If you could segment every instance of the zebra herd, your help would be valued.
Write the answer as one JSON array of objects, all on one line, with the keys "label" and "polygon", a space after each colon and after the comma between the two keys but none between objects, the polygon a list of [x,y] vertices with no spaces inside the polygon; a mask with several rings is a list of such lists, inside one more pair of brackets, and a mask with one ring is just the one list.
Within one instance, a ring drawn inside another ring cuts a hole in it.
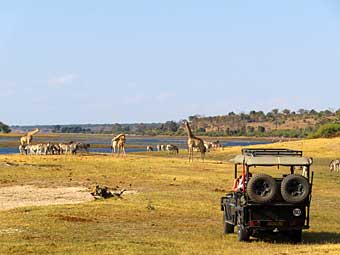
[{"label": "zebra herd", "polygon": [[[174,153],[177,154],[179,153],[179,149],[178,146],[177,146],[173,144],[169,144],[165,145],[163,144],[158,144],[156,147],[157,151],[166,151],[170,153]],[[154,149],[151,145],[147,146],[146,150],[149,152],[154,151]]]},{"label": "zebra herd", "polygon": [[[155,149],[158,151],[166,151],[170,153],[173,153],[178,154],[179,152],[179,147],[173,144],[166,144],[168,145],[162,144],[157,144],[154,150],[154,147],[150,145],[149,144],[146,148],[146,151],[150,152],[155,151]],[[209,151],[221,148],[221,149],[223,148],[219,141],[218,140],[216,141],[210,142],[204,141],[204,145],[206,149],[206,151]],[[199,151],[199,148],[194,148],[194,151]]]},{"label": "zebra herd", "polygon": [[58,143],[60,144],[52,143],[44,143],[36,144],[20,145],[19,148],[20,153],[22,154],[29,155],[27,154],[34,155],[52,155],[71,154],[75,154],[78,152],[82,151],[88,153],[88,150],[91,144],[69,142],[71,143]]},{"label": "zebra herd", "polygon": [[223,150],[223,148],[220,142],[219,141],[219,140],[211,142],[204,141],[204,145],[206,149],[206,151],[209,151],[213,149],[217,149],[222,148]]}]

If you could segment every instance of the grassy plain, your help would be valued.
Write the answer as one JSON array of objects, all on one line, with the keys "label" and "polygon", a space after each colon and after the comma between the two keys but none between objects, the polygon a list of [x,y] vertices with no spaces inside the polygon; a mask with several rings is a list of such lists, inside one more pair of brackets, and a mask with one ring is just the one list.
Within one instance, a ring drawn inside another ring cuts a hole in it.
[{"label": "grassy plain", "polygon": [[[228,160],[240,151],[240,147],[228,148],[222,151],[208,153],[206,162],[202,163],[197,160],[190,164],[187,161],[187,153],[181,150],[179,158],[158,152],[129,154],[126,158],[118,158],[103,154],[67,156],[38,156],[0,155],[0,187],[16,185],[35,185],[40,187],[67,186],[84,186],[89,187],[99,184],[136,191],[137,193],[124,195],[122,199],[99,200],[80,204],[28,207],[24,207],[0,212],[0,254],[180,254],[340,254],[340,173],[330,173],[327,166],[330,159],[340,156],[340,138],[297,141],[265,146],[261,147],[284,147],[304,150],[305,155],[314,157],[314,168],[315,174],[312,206],[311,229],[303,233],[303,243],[298,245],[275,242],[253,240],[249,243],[237,243],[235,233],[227,236],[222,234],[222,216],[219,205],[219,198],[231,188],[233,177],[233,166]],[[268,171],[273,173],[284,170],[271,169]],[[10,167],[5,162],[13,163]]]}]

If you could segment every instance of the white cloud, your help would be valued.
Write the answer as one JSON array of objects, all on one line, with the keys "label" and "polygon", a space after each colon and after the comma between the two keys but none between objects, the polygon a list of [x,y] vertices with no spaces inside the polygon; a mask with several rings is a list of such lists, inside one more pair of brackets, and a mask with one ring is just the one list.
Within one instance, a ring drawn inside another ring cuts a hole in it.
[{"label": "white cloud", "polygon": [[53,86],[57,86],[58,87],[63,86],[67,84],[71,84],[77,77],[77,75],[73,74],[66,74],[57,77],[53,77],[48,80],[48,84]]}]

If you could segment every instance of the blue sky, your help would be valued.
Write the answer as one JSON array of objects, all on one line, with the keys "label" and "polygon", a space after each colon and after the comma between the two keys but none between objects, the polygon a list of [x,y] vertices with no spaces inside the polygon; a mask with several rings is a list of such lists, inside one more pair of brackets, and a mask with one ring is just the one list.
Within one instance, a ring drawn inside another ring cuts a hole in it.
[{"label": "blue sky", "polygon": [[269,111],[274,108],[340,109],[340,7],[337,1],[178,1],[128,1],[16,1],[0,1],[0,120],[8,124],[37,124],[153,122],[182,119],[194,114],[214,115],[253,110]]}]

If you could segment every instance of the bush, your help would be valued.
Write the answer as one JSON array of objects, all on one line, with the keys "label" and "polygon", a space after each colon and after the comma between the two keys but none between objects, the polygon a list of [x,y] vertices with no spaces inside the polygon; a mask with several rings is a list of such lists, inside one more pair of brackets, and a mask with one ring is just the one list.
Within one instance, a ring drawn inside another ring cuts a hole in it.
[{"label": "bush", "polygon": [[313,138],[317,138],[324,137],[326,138],[338,136],[340,135],[340,124],[336,123],[328,123],[319,127],[316,132],[315,132],[309,137]]}]

